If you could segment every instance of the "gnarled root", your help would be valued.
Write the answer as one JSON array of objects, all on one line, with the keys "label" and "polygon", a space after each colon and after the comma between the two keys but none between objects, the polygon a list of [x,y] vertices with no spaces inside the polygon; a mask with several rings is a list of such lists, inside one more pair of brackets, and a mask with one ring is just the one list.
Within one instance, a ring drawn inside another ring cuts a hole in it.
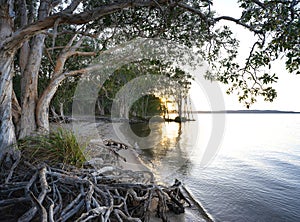
[{"label": "gnarled root", "polygon": [[103,222],[110,221],[149,221],[151,212],[156,212],[156,216],[163,221],[168,221],[167,212],[171,211],[177,214],[184,212],[185,205],[189,203],[182,193],[180,183],[176,182],[173,186],[167,187],[150,183],[140,183],[136,175],[142,178],[143,172],[124,171],[112,166],[107,166],[100,169],[80,169],[73,167],[55,167],[44,164],[40,164],[35,166],[28,163],[22,159],[18,159],[14,167],[13,172],[9,171],[1,171],[0,188],[0,221],[27,221],[39,219],[41,221],[99,221]]}]

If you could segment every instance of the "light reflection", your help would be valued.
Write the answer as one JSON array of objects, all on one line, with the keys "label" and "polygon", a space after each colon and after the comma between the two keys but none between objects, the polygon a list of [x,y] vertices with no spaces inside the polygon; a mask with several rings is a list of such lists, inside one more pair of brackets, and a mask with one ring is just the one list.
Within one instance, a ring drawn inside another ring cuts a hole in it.
[{"label": "light reflection", "polygon": [[178,107],[174,99],[172,99],[168,97],[161,97],[160,99],[161,103],[164,108],[163,107],[163,112],[161,116],[165,119],[175,119],[178,115]]},{"label": "light reflection", "polygon": [[[131,124],[131,130],[138,136],[142,137],[142,140],[134,141],[134,138],[126,137],[131,144],[135,144],[144,159],[149,162],[152,169],[156,176],[162,176],[162,172],[168,174],[173,173],[179,169],[183,169],[186,172],[189,168],[189,151],[187,146],[185,145],[182,146],[182,142],[187,143],[185,140],[181,141],[182,134],[186,129],[186,124],[190,123],[165,122],[156,122],[150,124],[146,123]],[[152,139],[157,141],[153,147],[152,144]],[[124,129],[123,133],[126,135],[126,131]],[[189,138],[189,136],[185,136],[184,138]],[[148,136],[151,131],[152,135]]]},{"label": "light reflection", "polygon": [[164,131],[164,135],[162,140],[164,141],[165,140],[169,140],[177,142],[178,138],[179,137],[181,132],[180,131],[180,124],[175,122],[167,122],[163,123],[164,125],[165,130]]}]

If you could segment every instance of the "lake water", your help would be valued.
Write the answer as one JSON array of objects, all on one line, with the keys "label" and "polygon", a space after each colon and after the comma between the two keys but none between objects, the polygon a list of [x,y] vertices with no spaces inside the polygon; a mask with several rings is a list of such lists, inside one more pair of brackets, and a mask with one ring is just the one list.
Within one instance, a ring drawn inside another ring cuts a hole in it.
[{"label": "lake water", "polygon": [[180,127],[178,123],[157,123],[157,128],[151,129],[160,133],[153,135],[147,140],[149,128],[142,124],[133,124],[132,129],[145,137],[144,142],[135,143],[141,150],[142,156],[151,163],[150,166],[158,178],[162,181],[171,183],[174,178],[181,180],[189,188],[215,221],[273,221],[300,221],[300,115],[296,114],[229,114],[225,115],[226,124],[219,150],[210,163],[204,167],[201,164],[201,159],[205,150],[210,136],[214,137],[212,130],[212,121],[218,114],[198,114],[197,121],[184,123]]}]

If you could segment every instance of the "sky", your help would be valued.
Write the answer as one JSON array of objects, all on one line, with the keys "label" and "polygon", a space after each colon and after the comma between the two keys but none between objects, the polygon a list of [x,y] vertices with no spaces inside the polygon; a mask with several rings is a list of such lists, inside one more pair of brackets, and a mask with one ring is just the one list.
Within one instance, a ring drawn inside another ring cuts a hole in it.
[{"label": "sky", "polygon": [[[277,61],[272,67],[272,71],[276,73],[279,77],[278,81],[274,86],[278,94],[276,99],[272,103],[263,101],[263,98],[258,98],[258,102],[251,106],[250,109],[273,110],[296,111],[300,111],[300,76],[293,75],[288,73],[285,69],[283,61]],[[230,26],[238,39],[240,40],[240,44],[239,57],[244,59],[248,54],[253,41],[253,37],[248,31],[229,22],[225,24]],[[213,9],[216,10],[219,15],[227,15],[238,18],[241,12],[239,8],[236,0],[216,0],[212,2],[214,2]],[[191,91],[191,95],[192,99],[196,105],[196,110],[214,110],[211,106],[210,98],[206,95],[205,90],[200,87],[196,84],[194,84]],[[246,109],[243,104],[239,103],[236,95],[227,95],[225,92],[228,86],[224,85],[218,85],[221,89],[223,97],[225,104],[225,109],[229,110]],[[196,102],[194,101],[201,101],[201,103]]]}]

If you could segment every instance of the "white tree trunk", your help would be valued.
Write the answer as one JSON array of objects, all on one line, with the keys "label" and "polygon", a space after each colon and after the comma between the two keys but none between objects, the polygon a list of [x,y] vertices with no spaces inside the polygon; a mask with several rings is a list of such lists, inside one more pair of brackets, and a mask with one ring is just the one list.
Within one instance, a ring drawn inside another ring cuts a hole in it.
[{"label": "white tree trunk", "polygon": [[180,118],[181,120],[182,116],[182,93],[179,88],[179,92],[177,100],[178,110],[178,115]]},{"label": "white tree trunk", "polygon": [[19,138],[22,138],[34,132],[37,128],[35,115],[35,111],[38,95],[37,96],[38,90],[38,77],[41,61],[43,50],[45,35],[39,34],[33,38],[33,42],[27,63],[26,67],[24,71],[24,77],[23,75],[25,90],[22,100],[22,108],[20,132]]},{"label": "white tree trunk", "polygon": [[[15,51],[5,51],[0,49],[0,160],[11,144],[15,143],[16,139],[13,122],[12,121],[12,75],[13,60]],[[12,31],[12,19],[10,16],[10,11],[12,10],[12,6],[11,2],[5,1],[0,1],[0,43],[9,36],[11,35]]]},{"label": "white tree trunk", "polygon": [[100,116],[104,116],[105,114],[104,106],[103,103],[104,103],[103,98],[99,98],[97,99],[97,103],[98,111]]},{"label": "white tree trunk", "polygon": [[82,44],[83,40],[83,38],[81,38],[74,46],[73,43],[75,39],[76,39],[77,35],[74,35],[68,43],[57,59],[56,64],[52,78],[49,84],[45,90],[43,92],[38,101],[36,108],[36,119],[37,123],[38,131],[44,132],[48,132],[49,130],[49,109],[50,103],[60,84],[66,77],[66,76],[63,72],[64,67],[65,63],[70,56],[72,56],[76,49]]},{"label": "white tree trunk", "polygon": [[59,103],[60,116],[64,122],[65,119],[64,112],[64,103],[62,102]]},{"label": "white tree trunk", "polygon": [[[27,62],[25,69],[23,73],[23,81],[22,85],[24,86],[24,90],[22,98],[22,111],[20,123],[20,131],[19,138],[22,138],[31,134],[36,131],[37,127],[35,112],[36,110],[36,105],[38,97],[38,83],[39,69],[40,69],[43,52],[45,37],[47,37],[43,34],[39,34],[32,38],[32,44]],[[48,16],[50,4],[49,1],[41,0],[39,8],[39,19],[43,19]]]},{"label": "white tree trunk", "polygon": [[55,77],[57,78],[52,79],[50,83],[44,91],[37,104],[36,109],[37,122],[38,130],[41,131],[49,131],[49,109],[50,103],[53,97],[56,92],[59,85],[65,78],[64,74],[60,76]]},{"label": "white tree trunk", "polygon": [[11,101],[12,97],[12,67],[13,55],[4,55],[1,52],[0,57],[0,160],[1,157],[9,146],[16,142],[16,138],[15,134],[14,127],[12,120],[12,105]]}]

